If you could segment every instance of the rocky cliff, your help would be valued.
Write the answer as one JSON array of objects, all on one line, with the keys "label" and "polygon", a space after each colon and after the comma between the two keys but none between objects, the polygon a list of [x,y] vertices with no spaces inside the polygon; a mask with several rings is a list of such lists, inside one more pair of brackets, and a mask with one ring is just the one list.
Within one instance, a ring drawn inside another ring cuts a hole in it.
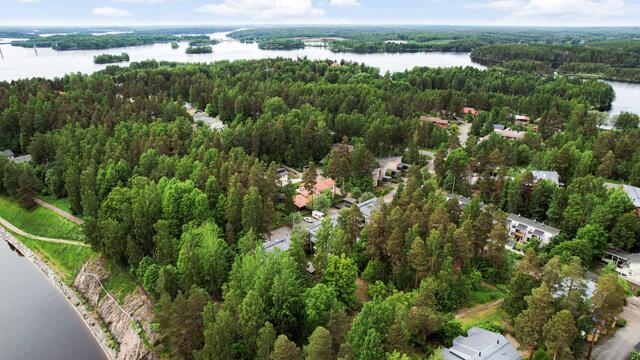
[{"label": "rocky cliff", "polygon": [[121,305],[104,289],[103,285],[111,276],[107,263],[103,258],[97,258],[86,262],[76,277],[74,283],[75,288],[81,293],[90,306],[94,308],[107,326],[114,339],[119,343],[119,349],[116,360],[125,360],[158,359],[157,355],[149,350],[145,345],[144,340],[138,333],[134,324],[136,322],[140,324],[150,341],[153,341],[152,332],[150,328],[154,313],[152,303],[143,290],[138,287],[124,298]]}]

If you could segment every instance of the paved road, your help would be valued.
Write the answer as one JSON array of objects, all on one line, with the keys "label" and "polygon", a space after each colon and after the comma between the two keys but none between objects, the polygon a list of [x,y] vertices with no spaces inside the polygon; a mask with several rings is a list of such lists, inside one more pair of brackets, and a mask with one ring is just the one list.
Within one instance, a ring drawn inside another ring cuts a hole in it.
[{"label": "paved road", "polygon": [[64,239],[60,239],[44,237],[39,236],[28,233],[16,227],[4,219],[0,217],[0,226],[2,226],[8,230],[14,233],[24,237],[36,240],[47,242],[65,244],[78,246],[89,247],[89,245],[85,243],[78,241]]},{"label": "paved road", "polygon": [[83,220],[57,207],[56,206],[46,202],[43,200],[35,197],[34,201],[39,205],[53,211],[59,215],[79,225],[81,225],[84,223]]},{"label": "paved road", "polygon": [[460,133],[459,134],[459,139],[461,146],[464,146],[468,138],[471,127],[471,123],[463,122],[462,122],[458,124],[458,125]]},{"label": "paved road", "polygon": [[609,338],[595,346],[591,357],[597,360],[622,360],[627,359],[629,354],[640,340],[640,297],[631,297],[627,299],[627,306],[624,308],[621,316],[628,321],[625,327],[618,329],[613,337]]},{"label": "paved road", "polygon": [[430,157],[431,158],[428,163],[427,165],[429,173],[435,174],[435,152],[426,150],[421,150],[419,151],[420,155],[426,155]]}]

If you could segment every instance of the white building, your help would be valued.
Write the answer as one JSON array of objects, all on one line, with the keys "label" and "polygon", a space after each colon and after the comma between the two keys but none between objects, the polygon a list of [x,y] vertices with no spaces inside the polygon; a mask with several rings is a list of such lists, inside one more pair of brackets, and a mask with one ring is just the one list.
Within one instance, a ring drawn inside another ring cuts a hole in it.
[{"label": "white building", "polygon": [[468,330],[468,336],[458,336],[453,341],[453,347],[443,350],[443,357],[447,360],[520,360],[523,358],[514,347],[503,335],[496,333],[477,327],[473,327]]},{"label": "white building", "polygon": [[553,237],[559,235],[560,230],[549,225],[514,214],[508,214],[506,222],[509,236],[513,237],[516,242],[527,242],[533,239],[540,239],[541,245],[545,245],[549,243]]},{"label": "white building", "polygon": [[616,271],[626,279],[631,282],[637,285],[640,285],[640,253],[628,253],[621,250],[612,249],[605,252],[602,258],[603,262],[616,264]]}]

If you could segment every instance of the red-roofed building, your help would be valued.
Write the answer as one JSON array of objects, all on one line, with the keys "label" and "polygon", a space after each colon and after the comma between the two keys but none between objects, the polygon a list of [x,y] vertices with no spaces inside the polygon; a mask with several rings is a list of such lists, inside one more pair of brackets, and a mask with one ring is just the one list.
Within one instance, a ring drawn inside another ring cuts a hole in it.
[{"label": "red-roofed building", "polygon": [[464,107],[463,109],[463,113],[466,114],[470,114],[475,117],[479,114],[479,111],[476,109],[472,107]]},{"label": "red-roofed building", "polygon": [[296,190],[298,194],[293,199],[295,206],[300,209],[305,208],[310,200],[312,200],[315,195],[328,190],[335,196],[336,181],[330,178],[326,178],[317,182],[312,193],[311,194],[302,186]]},{"label": "red-roofed building", "polygon": [[448,120],[430,116],[422,116],[421,115],[420,120],[424,122],[432,123],[441,128],[445,129],[449,128],[450,125]]}]

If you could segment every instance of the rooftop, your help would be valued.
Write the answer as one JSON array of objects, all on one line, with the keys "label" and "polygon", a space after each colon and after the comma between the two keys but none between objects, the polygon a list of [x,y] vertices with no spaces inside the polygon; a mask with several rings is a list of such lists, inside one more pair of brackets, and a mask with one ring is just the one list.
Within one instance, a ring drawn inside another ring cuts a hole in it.
[{"label": "rooftop", "polygon": [[543,171],[535,170],[531,172],[533,176],[533,178],[537,181],[545,180],[549,180],[556,184],[558,186],[560,185],[559,176],[559,174],[555,171]]},{"label": "rooftop", "polygon": [[632,203],[638,208],[640,208],[640,188],[634,186],[623,184],[605,183],[605,187],[610,188],[619,188],[623,190],[628,196]]},{"label": "rooftop", "polygon": [[445,359],[450,360],[510,360],[519,360],[523,358],[503,335],[476,327],[473,327],[468,330],[468,337],[459,336],[454,339],[452,347],[444,350],[443,354]]},{"label": "rooftop", "polygon": [[513,214],[508,214],[507,221],[519,223],[538,230],[543,231],[554,236],[558,235],[560,233],[560,229],[547,225],[541,222],[523,217],[519,215]]}]

